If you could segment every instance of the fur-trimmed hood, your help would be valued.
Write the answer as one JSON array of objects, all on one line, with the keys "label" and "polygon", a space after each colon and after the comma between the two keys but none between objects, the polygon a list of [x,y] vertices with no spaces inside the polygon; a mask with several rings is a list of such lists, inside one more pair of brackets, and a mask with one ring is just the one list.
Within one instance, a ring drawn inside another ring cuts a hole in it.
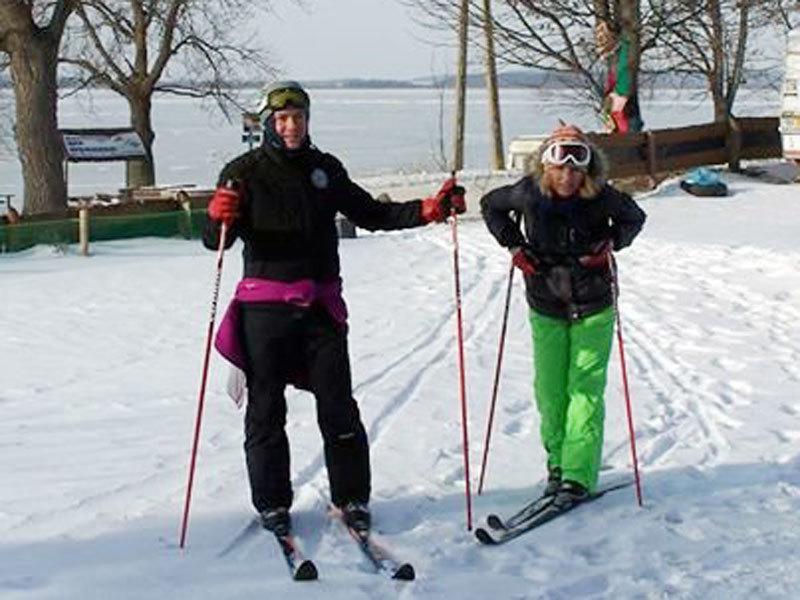
[{"label": "fur-trimmed hood", "polygon": [[[587,137],[580,140],[590,146],[592,154],[592,158],[587,171],[588,176],[594,180],[598,187],[602,187],[605,184],[609,170],[607,157],[603,151]],[[542,163],[542,154],[549,144],[558,139],[551,136],[541,144],[537,150],[530,156],[526,164],[526,172],[536,180],[540,180],[544,170],[544,166]]]}]

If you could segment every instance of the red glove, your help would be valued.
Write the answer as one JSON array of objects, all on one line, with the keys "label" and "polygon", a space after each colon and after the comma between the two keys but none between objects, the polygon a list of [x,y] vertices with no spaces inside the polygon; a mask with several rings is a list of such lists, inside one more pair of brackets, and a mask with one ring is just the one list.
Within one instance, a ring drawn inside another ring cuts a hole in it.
[{"label": "red glove", "polygon": [[217,188],[208,205],[207,211],[210,218],[215,221],[222,222],[230,226],[239,215],[240,195],[236,188],[221,186]]},{"label": "red glove", "polygon": [[466,190],[461,186],[457,185],[456,179],[452,177],[446,180],[436,195],[422,200],[421,209],[421,217],[424,223],[435,222],[443,222],[450,214],[453,209],[458,214],[466,213],[466,204],[464,196]]},{"label": "red glove", "polygon": [[609,256],[613,249],[613,243],[609,240],[603,240],[593,247],[593,253],[579,258],[580,264],[588,268],[606,268],[609,263]]},{"label": "red glove", "polygon": [[538,260],[522,247],[511,248],[512,260],[513,265],[522,271],[524,275],[531,276],[537,273]]}]

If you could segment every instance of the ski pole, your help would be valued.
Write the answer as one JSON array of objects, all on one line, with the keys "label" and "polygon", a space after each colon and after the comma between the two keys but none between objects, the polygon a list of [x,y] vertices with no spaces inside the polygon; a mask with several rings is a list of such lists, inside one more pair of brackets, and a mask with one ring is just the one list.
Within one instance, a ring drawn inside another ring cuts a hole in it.
[{"label": "ski pole", "polygon": [[622,325],[618,302],[619,294],[619,289],[618,272],[615,258],[611,252],[608,253],[608,262],[612,277],[612,289],[617,326],[617,336],[620,358],[624,395],[625,399],[631,452],[634,471],[635,487],[638,505],[642,507],[642,495],[640,477],[639,473],[630,395],[627,374],[622,331]]},{"label": "ski pole", "polygon": [[[467,404],[466,400],[465,369],[461,299],[458,238],[457,233],[457,216],[455,208],[451,208],[451,226],[453,245],[453,256],[455,287],[455,295],[459,368],[459,390],[462,418],[462,438],[465,479],[466,510],[467,526],[468,531],[472,531],[472,517],[469,460]],[[451,174],[455,178],[455,171]]]},{"label": "ski pole", "polygon": [[[509,271],[499,344],[492,392],[488,419],[483,450],[481,469],[477,494],[481,496],[486,470],[492,429],[498,391],[504,348],[510,304],[514,271],[515,268],[512,261]],[[516,217],[516,224],[518,228],[521,220],[521,212]]]},{"label": "ski pole", "polygon": [[184,549],[188,524],[189,511],[201,426],[210,356],[211,342],[215,323],[217,304],[219,294],[227,231],[227,226],[224,221],[221,226],[216,261],[216,270],[211,304],[210,315],[206,336],[204,356],[198,402],[190,460],[179,546],[182,551]]}]

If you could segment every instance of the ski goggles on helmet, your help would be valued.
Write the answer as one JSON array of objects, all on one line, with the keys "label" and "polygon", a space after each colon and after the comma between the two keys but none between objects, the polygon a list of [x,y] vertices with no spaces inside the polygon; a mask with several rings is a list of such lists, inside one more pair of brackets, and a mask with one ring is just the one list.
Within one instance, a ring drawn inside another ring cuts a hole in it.
[{"label": "ski goggles on helmet", "polygon": [[272,90],[268,93],[263,109],[273,111],[282,110],[289,107],[308,109],[310,103],[309,98],[304,90],[296,88],[284,88]]},{"label": "ski goggles on helmet", "polygon": [[592,157],[592,152],[590,146],[585,143],[578,141],[553,141],[545,149],[542,154],[541,160],[542,164],[549,165],[563,166],[569,163],[576,167],[586,167],[590,164]]}]

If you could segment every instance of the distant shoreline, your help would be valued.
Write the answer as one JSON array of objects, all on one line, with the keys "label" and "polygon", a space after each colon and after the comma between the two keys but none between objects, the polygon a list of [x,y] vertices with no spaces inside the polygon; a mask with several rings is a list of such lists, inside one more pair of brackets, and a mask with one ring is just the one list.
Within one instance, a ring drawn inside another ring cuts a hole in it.
[{"label": "distant shoreline", "polygon": [[[361,78],[309,79],[298,79],[308,89],[437,89],[454,87],[456,79],[452,76],[438,78],[434,77],[424,77],[408,79]],[[584,86],[581,79],[567,72],[540,71],[530,69],[505,72],[498,75],[498,84],[501,89],[523,88],[546,89],[566,89]],[[645,72],[641,74],[640,86],[644,89],[707,89],[707,83],[703,77],[664,73],[649,74]],[[768,76],[755,73],[745,78],[750,83],[744,89],[762,89],[781,85],[782,72]],[[483,73],[474,73],[467,76],[467,88],[485,88],[485,81]],[[257,89],[263,87],[265,82],[261,81],[239,81],[230,83],[233,89]],[[72,79],[64,78],[59,81],[59,89],[70,89],[76,84]],[[0,76],[0,89],[12,88],[10,78]],[[175,80],[170,83],[180,84],[181,80]]]}]

